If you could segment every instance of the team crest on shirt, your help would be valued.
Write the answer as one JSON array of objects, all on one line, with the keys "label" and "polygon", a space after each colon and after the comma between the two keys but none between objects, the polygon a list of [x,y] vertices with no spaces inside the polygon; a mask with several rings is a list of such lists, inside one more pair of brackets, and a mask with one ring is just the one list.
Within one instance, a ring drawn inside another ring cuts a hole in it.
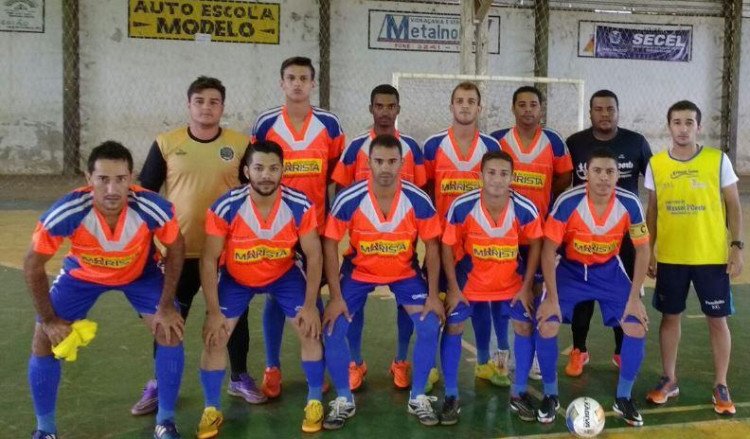
[{"label": "team crest on shirt", "polygon": [[516,260],[518,253],[518,246],[482,245],[477,245],[475,244],[472,249],[472,256],[479,259],[501,261]]},{"label": "team crest on shirt", "polygon": [[454,179],[446,178],[441,181],[440,186],[441,194],[446,195],[460,195],[473,190],[480,188],[482,183],[477,179]]},{"label": "team crest on shirt", "polygon": [[573,244],[576,251],[581,254],[588,255],[607,255],[613,253],[617,248],[619,242],[615,240],[609,242],[583,241],[574,238]]},{"label": "team crest on shirt", "polygon": [[363,255],[397,256],[398,255],[409,251],[411,244],[409,240],[378,240],[374,241],[360,241],[359,245],[360,251]]},{"label": "team crest on shirt", "polygon": [[284,166],[283,175],[286,177],[295,176],[316,175],[322,173],[322,159],[289,159],[284,161]]},{"label": "team crest on shirt", "polygon": [[536,189],[540,189],[544,187],[546,179],[545,174],[527,171],[515,170],[513,173],[513,184],[517,187],[527,187]]},{"label": "team crest on shirt", "polygon": [[258,262],[264,259],[271,260],[285,259],[291,256],[291,250],[287,248],[272,247],[264,245],[260,245],[247,249],[241,249],[239,248],[234,250],[234,261],[238,263],[253,263]]},{"label": "team crest on shirt", "polygon": [[112,269],[122,269],[127,267],[137,258],[137,254],[122,256],[108,256],[98,255],[82,254],[80,257],[81,262],[93,266]]},{"label": "team crest on shirt", "polygon": [[219,154],[221,158],[225,161],[230,161],[234,158],[235,154],[233,149],[229,146],[225,146],[220,149]]}]

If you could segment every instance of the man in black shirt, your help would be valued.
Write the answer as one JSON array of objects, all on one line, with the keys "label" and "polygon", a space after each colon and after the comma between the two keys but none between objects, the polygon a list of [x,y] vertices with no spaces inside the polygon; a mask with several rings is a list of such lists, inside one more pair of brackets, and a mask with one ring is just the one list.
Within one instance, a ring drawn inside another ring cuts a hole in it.
[{"label": "man in black shirt", "polygon": [[[587,170],[586,165],[590,152],[602,147],[608,148],[616,155],[620,174],[617,186],[637,194],[639,174],[644,175],[651,155],[650,146],[644,136],[636,132],[618,127],[619,103],[617,96],[610,90],[599,90],[593,94],[590,100],[590,111],[591,127],[570,136],[566,142],[574,165],[573,186],[585,183]],[[594,301],[580,302],[575,308],[571,327],[573,335],[573,346],[568,363],[565,369],[566,374],[573,377],[581,375],[584,365],[590,361],[586,346],[586,340],[594,308]],[[635,252],[629,236],[624,237],[619,255],[628,275],[632,280],[633,275]],[[623,336],[621,327],[614,327],[616,346],[612,361],[618,368],[620,365],[620,352]]]}]

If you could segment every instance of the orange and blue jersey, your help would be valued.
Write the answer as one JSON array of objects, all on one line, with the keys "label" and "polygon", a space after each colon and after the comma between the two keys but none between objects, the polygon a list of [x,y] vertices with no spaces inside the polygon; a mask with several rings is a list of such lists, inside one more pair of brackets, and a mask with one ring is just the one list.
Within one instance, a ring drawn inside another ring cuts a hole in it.
[{"label": "orange and blue jersey", "polygon": [[556,201],[544,227],[545,237],[563,246],[563,256],[568,260],[587,265],[603,264],[618,256],[624,234],[629,233],[635,247],[649,243],[649,236],[641,203],[636,195],[618,187],[612,195],[605,211],[602,215],[598,215],[587,193],[586,184],[563,192]]},{"label": "orange and blue jersey", "polygon": [[309,112],[300,131],[296,131],[288,116],[286,105],[263,112],[258,118],[252,130],[253,141],[258,140],[274,141],[282,147],[284,155],[284,167],[282,183],[286,186],[304,193],[316,207],[318,225],[322,233],[327,209],[326,199],[328,182],[329,166],[334,166],[342,152],[346,140],[338,118],[330,112],[314,107]]},{"label": "orange and blue jersey", "polygon": [[250,186],[246,185],[229,191],[216,200],[208,211],[206,221],[206,231],[208,235],[225,237],[225,246],[219,263],[239,284],[249,287],[258,287],[265,286],[280,278],[294,266],[295,249],[300,237],[315,230],[317,226],[315,207],[303,193],[281,185],[277,191],[275,203],[267,218],[263,218],[250,198]]},{"label": "orange and blue jersey", "polygon": [[159,256],[153,240],[154,236],[165,245],[171,245],[179,236],[179,225],[175,217],[173,205],[159,195],[134,184],[129,190],[127,202],[120,214],[114,232],[110,227],[101,213],[95,208],[92,188],[88,186],[76,189],[57,201],[40,217],[32,238],[32,250],[43,255],[54,255],[66,237],[71,241],[71,248],[63,262],[63,272],[78,280],[108,286],[123,286],[139,278],[147,268],[154,268]]},{"label": "orange and blue jersey", "polygon": [[505,209],[497,222],[490,215],[481,199],[481,188],[458,197],[452,204],[448,213],[445,230],[442,239],[443,243],[460,250],[461,257],[456,262],[456,273],[459,278],[463,294],[471,301],[493,301],[508,300],[514,297],[521,287],[523,279],[519,271],[519,243],[523,237],[526,242],[543,236],[542,223],[535,206],[529,199],[512,191]]},{"label": "orange and blue jersey", "polygon": [[487,152],[499,151],[500,147],[497,141],[491,137],[476,131],[471,147],[466,155],[461,152],[455,139],[453,129],[450,128],[427,139],[424,146],[425,171],[428,182],[433,182],[433,191],[436,208],[441,220],[444,221],[451,203],[459,196],[480,187],[481,183],[480,173],[482,156]]},{"label": "orange and blue jersey", "polygon": [[529,145],[524,145],[521,140],[516,127],[493,132],[491,136],[499,141],[501,149],[510,154],[514,160],[514,164],[512,188],[517,192],[532,200],[543,218],[547,216],[552,196],[552,181],[554,176],[569,172],[573,169],[571,156],[564,141],[560,135],[552,130],[539,127],[533,139]]},{"label": "orange and blue jersey", "polygon": [[[374,131],[370,130],[354,139],[344,150],[332,174],[332,180],[344,188],[354,182],[368,179],[371,173],[369,166],[369,157],[371,141],[376,137]],[[423,187],[426,183],[426,177],[424,167],[424,160],[422,150],[417,142],[412,138],[396,131],[395,136],[401,142],[403,165],[399,177],[414,184],[419,187]]]},{"label": "orange and blue jersey", "polygon": [[353,266],[351,275],[354,280],[379,284],[385,284],[417,276],[419,271],[415,246],[418,237],[424,241],[440,237],[441,231],[440,221],[428,195],[412,183],[401,180],[389,210],[389,215],[385,218],[375,198],[372,188],[372,178],[349,186],[337,195],[326,225],[325,237],[339,241],[349,232],[350,246],[345,255],[345,263]]}]

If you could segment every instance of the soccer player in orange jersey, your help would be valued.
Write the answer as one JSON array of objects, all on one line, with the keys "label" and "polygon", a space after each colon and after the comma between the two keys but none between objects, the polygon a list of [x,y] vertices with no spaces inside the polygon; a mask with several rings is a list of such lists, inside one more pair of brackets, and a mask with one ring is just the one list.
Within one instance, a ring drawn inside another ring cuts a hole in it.
[{"label": "soccer player in orange jersey", "polygon": [[[226,366],[226,343],[239,318],[255,295],[266,293],[274,296],[288,318],[292,319],[300,339],[302,365],[308,382],[308,399],[302,431],[315,432],[322,428],[323,408],[321,401],[324,369],[320,339],[320,310],[317,305],[322,268],[322,252],[318,235],[315,208],[304,194],[280,184],[283,167],[283,152],[278,144],[268,141],[257,141],[248,148],[241,163],[240,179],[248,185],[231,190],[218,199],[207,214],[206,225],[207,238],[201,262],[201,279],[207,310],[203,331],[204,343],[200,372],[205,398],[205,407],[198,429],[198,438],[216,437],[223,418],[220,408],[220,389]],[[305,274],[295,262],[295,248],[298,244],[307,259]]]},{"label": "soccer player in orange jersey", "polygon": [[[86,176],[88,185],[73,191],[56,202],[39,220],[24,265],[27,284],[32,295],[37,315],[28,375],[38,426],[32,437],[39,439],[56,439],[55,413],[57,392],[61,376],[60,361],[52,355],[52,348],[71,334],[71,323],[83,319],[101,294],[111,290],[121,290],[156,338],[155,368],[158,381],[158,409],[154,439],[174,439],[180,437],[174,424],[174,412],[184,364],[184,352],[182,342],[184,321],[175,302],[175,292],[184,258],[184,243],[172,204],[157,194],[132,184],[133,159],[129,150],[117,142],[108,141],[94,148],[89,156]],[[45,267],[66,238],[71,241],[71,249],[64,260],[62,271],[50,289]],[[153,241],[155,236],[166,248],[163,272],[157,265],[159,255]]]}]

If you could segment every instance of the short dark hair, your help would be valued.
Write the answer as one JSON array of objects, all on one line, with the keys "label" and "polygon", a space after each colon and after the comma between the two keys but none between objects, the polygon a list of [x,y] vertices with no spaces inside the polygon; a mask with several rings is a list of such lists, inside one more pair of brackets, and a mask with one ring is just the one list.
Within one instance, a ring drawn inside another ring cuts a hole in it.
[{"label": "short dark hair", "polygon": [[609,148],[605,147],[598,147],[593,149],[590,154],[587,160],[587,167],[591,163],[593,159],[600,158],[611,159],[617,163],[617,157],[613,151]]},{"label": "short dark hair", "polygon": [[477,84],[473,82],[469,81],[465,81],[458,84],[453,90],[451,94],[451,104],[453,101],[456,91],[460,89],[463,90],[473,90],[477,93],[478,99],[478,104],[481,105],[481,93]]},{"label": "short dark hair", "polygon": [[221,96],[222,103],[225,101],[226,91],[225,87],[220,80],[212,77],[203,76],[199,76],[196,80],[191,83],[188,89],[187,93],[188,101],[190,100],[193,94],[201,92],[207,89],[213,89],[218,90]]},{"label": "short dark hair", "polygon": [[538,88],[531,86],[522,86],[514,91],[512,99],[512,105],[515,105],[518,97],[521,93],[532,93],[536,95],[538,99],[540,104],[543,103],[544,99],[542,93]]},{"label": "short dark hair", "polygon": [[93,173],[96,161],[103,159],[108,160],[121,160],[127,162],[129,172],[133,172],[133,158],[131,153],[127,148],[117,141],[108,140],[93,148],[88,158],[87,167],[89,173]]},{"label": "short dark hair", "polygon": [[687,110],[696,112],[696,121],[699,126],[701,123],[701,119],[702,115],[700,110],[696,104],[688,100],[682,100],[673,104],[669,109],[667,115],[668,125],[671,121],[671,116],[674,111],[682,111]]},{"label": "short dark hair", "polygon": [[390,134],[382,134],[375,137],[371,142],[369,150],[371,155],[373,149],[377,146],[386,148],[390,148],[397,149],[401,156],[403,152],[401,143],[399,139],[394,136]]},{"label": "short dark hair", "polygon": [[374,99],[376,95],[380,94],[387,95],[392,95],[396,97],[397,102],[400,102],[400,97],[397,89],[389,84],[380,84],[371,90],[370,105],[374,104]]},{"label": "short dark hair", "polygon": [[619,108],[619,100],[616,94],[609,90],[605,89],[601,89],[592,94],[590,101],[590,110],[593,106],[593,100],[596,98],[613,98],[616,103],[616,107]]},{"label": "short dark hair", "polygon": [[310,58],[298,56],[294,56],[286,59],[282,62],[280,70],[280,75],[283,80],[285,69],[290,66],[297,66],[308,67],[311,71],[311,79],[314,80],[315,78],[315,69]]},{"label": "short dark hair", "polygon": [[496,160],[496,159],[505,161],[510,163],[512,172],[514,168],[514,162],[512,156],[506,152],[501,150],[496,151],[491,151],[487,152],[482,156],[480,168],[483,171],[487,162],[491,160]]},{"label": "short dark hair", "polygon": [[246,184],[249,182],[249,178],[244,174],[244,166],[249,166],[252,161],[253,154],[257,152],[274,154],[279,157],[280,162],[283,164],[283,149],[278,143],[271,141],[257,141],[248,145],[244,153],[240,162],[238,176],[239,180],[242,184]]}]

